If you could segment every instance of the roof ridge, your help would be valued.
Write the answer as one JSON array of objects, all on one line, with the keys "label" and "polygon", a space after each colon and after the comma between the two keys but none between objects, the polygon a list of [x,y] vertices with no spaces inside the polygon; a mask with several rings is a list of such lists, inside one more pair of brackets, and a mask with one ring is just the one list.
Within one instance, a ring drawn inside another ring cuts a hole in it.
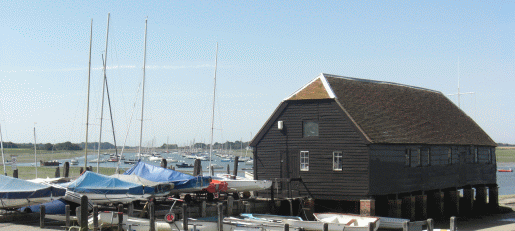
[{"label": "roof ridge", "polygon": [[338,78],[343,79],[356,81],[373,83],[378,84],[385,84],[398,86],[410,88],[427,91],[435,93],[438,93],[443,94],[442,92],[426,88],[425,88],[398,83],[386,81],[375,80],[358,78],[352,77],[342,76],[324,73],[322,73],[322,75],[327,77]]}]

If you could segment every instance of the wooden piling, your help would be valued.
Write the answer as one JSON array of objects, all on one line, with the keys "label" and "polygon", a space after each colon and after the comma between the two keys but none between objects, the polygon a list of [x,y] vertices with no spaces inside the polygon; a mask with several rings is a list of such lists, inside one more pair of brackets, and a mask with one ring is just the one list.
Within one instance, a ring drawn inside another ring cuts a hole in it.
[{"label": "wooden piling", "polygon": [[206,212],[207,208],[207,202],[204,200],[203,199],[201,206],[201,217],[206,217],[207,215],[207,210]]},{"label": "wooden piling", "polygon": [[228,216],[232,216],[233,214],[234,198],[229,196],[227,199],[227,212]]},{"label": "wooden piling", "polygon": [[495,183],[495,185],[490,185],[488,186],[489,190],[489,199],[488,206],[491,211],[497,211],[499,206],[498,191],[498,187]]},{"label": "wooden piling", "polygon": [[323,231],[328,231],[328,223],[324,223],[323,226]]},{"label": "wooden piling", "polygon": [[238,168],[238,164],[239,158],[237,155],[234,159],[234,166],[233,175],[233,179],[235,179],[237,175]]},{"label": "wooden piling", "polygon": [[58,167],[56,167],[55,176],[55,178],[59,178],[60,176],[60,168]]},{"label": "wooden piling", "polygon": [[76,207],[75,214],[76,214],[77,222],[80,226],[81,222],[80,224],[81,220],[81,207],[79,206],[80,207]]},{"label": "wooden piling", "polygon": [[487,202],[486,197],[487,199],[487,188],[483,186],[477,186],[475,187],[476,191],[476,197],[474,207],[475,210],[481,213],[483,213]]},{"label": "wooden piling", "polygon": [[134,204],[135,203],[131,202],[128,207],[128,216],[133,216],[134,210]]},{"label": "wooden piling", "polygon": [[284,227],[284,231],[289,231],[289,224],[285,224]]},{"label": "wooden piling", "polygon": [[81,219],[80,226],[82,230],[87,230],[88,228],[88,214],[89,216],[88,209],[88,197],[84,195],[81,198],[80,215]]},{"label": "wooden piling", "polygon": [[65,225],[68,229],[70,226],[70,205],[65,205]]},{"label": "wooden piling", "polygon": [[187,209],[187,205],[184,203],[182,207],[183,223],[183,230],[187,231],[188,229],[188,222]]},{"label": "wooden piling", "polygon": [[472,212],[474,199],[474,189],[471,187],[469,186],[463,189],[463,202],[461,205],[461,209],[460,209],[464,215],[470,214]]},{"label": "wooden piling", "polygon": [[13,172],[13,176],[14,178],[18,178],[18,169],[14,169]]},{"label": "wooden piling", "polygon": [[154,202],[151,202],[150,204],[149,213],[150,231],[155,231],[155,209]]},{"label": "wooden piling", "polygon": [[164,158],[162,158],[161,161],[161,167],[163,168],[167,168],[167,160]]},{"label": "wooden piling", "polygon": [[230,174],[230,165],[228,163],[227,168],[227,174]]},{"label": "wooden piling", "polygon": [[218,231],[223,231],[223,217],[224,219],[223,210],[223,205],[224,204],[220,203],[217,205],[218,217]]},{"label": "wooden piling", "polygon": [[41,205],[40,208],[40,228],[44,228],[45,226],[45,218],[46,210],[45,205]]},{"label": "wooden piling", "polygon": [[453,231],[457,231],[456,222],[456,218],[457,217],[453,216],[450,218],[450,230]]},{"label": "wooden piling", "polygon": [[65,178],[69,177],[69,169],[70,165],[69,162],[65,162],[63,168],[63,175]]},{"label": "wooden piling", "polygon": [[118,212],[118,231],[123,231],[123,212]]},{"label": "wooden piling", "polygon": [[94,205],[93,208],[93,229],[94,231],[98,231],[98,205]]},{"label": "wooden piling", "polygon": [[200,175],[201,169],[201,160],[199,159],[195,159],[194,163],[193,176],[197,176]]},{"label": "wooden piling", "polygon": [[123,204],[118,204],[117,209],[118,212],[122,212],[122,214],[124,209]]}]

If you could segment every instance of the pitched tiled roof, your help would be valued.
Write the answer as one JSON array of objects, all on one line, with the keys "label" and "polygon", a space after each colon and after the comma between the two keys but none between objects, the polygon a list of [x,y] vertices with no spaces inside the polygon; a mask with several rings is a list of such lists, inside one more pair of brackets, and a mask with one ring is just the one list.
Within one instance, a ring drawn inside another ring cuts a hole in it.
[{"label": "pitched tiled roof", "polygon": [[[443,144],[476,145],[496,146],[495,142],[467,115],[440,92],[421,88],[392,83],[344,77],[326,74],[318,76],[323,83],[328,83],[329,87],[325,89],[328,95],[334,94],[337,101],[357,126],[372,143],[385,143],[404,144],[408,143],[419,144]],[[295,94],[285,100],[297,100]],[[304,89],[310,89],[309,84],[304,88],[296,92],[301,93]],[[303,99],[309,99],[304,93]],[[314,96],[321,95],[319,91]],[[319,81],[311,81],[316,84]]]}]

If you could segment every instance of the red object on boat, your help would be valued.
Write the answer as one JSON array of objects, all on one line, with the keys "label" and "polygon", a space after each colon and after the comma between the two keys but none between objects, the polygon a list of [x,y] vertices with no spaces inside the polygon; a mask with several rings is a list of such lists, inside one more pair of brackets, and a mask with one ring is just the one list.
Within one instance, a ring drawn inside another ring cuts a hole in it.
[{"label": "red object on boat", "polygon": [[514,171],[510,168],[511,169],[498,169],[498,172],[512,172]]},{"label": "red object on boat", "polygon": [[203,190],[208,192],[211,193],[216,193],[223,192],[227,191],[228,187],[228,183],[224,181],[214,180],[212,180],[210,184],[205,188]]}]

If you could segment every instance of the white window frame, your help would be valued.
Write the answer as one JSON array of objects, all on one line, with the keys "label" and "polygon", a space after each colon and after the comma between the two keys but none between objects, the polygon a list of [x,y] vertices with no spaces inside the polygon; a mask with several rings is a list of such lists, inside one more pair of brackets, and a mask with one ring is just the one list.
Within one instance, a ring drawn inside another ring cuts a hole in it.
[{"label": "white window frame", "polygon": [[333,171],[342,171],[343,167],[343,152],[341,151],[334,151],[333,154]]},{"label": "white window frame", "polygon": [[300,171],[309,171],[309,151],[300,151],[300,159],[299,157],[300,165]]}]

